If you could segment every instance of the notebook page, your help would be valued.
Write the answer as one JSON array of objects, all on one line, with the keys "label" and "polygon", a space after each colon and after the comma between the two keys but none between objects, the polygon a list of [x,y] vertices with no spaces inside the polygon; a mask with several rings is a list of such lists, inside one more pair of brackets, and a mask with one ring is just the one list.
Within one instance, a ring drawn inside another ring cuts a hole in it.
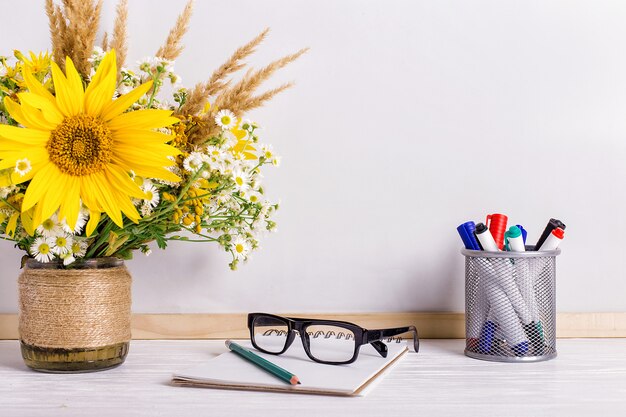
[{"label": "notebook page", "polygon": [[[286,353],[279,355],[266,354],[255,350],[248,341],[237,342],[255,353],[298,376],[302,385],[291,386],[230,351],[210,360],[206,364],[195,367],[176,374],[174,379],[218,385],[269,388],[300,391],[313,391],[343,394],[352,394],[360,387],[398,356],[407,350],[406,343],[388,343],[388,358],[381,357],[370,345],[362,345],[358,359],[354,363],[346,365],[327,365],[314,362],[307,357],[300,340],[296,340]],[[333,339],[316,340],[317,348],[333,350],[342,349],[337,345],[346,342],[341,340]]]}]

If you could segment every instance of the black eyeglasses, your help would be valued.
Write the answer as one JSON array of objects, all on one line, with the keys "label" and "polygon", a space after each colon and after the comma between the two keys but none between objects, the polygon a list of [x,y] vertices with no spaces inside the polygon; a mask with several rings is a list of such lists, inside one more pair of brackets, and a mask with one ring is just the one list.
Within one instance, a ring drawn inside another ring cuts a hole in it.
[{"label": "black eyeglasses", "polygon": [[[289,348],[295,339],[297,332],[300,336],[304,349],[308,357],[316,362],[327,364],[348,364],[353,362],[357,359],[361,345],[371,344],[378,353],[383,357],[387,356],[388,349],[383,340],[409,332],[413,332],[413,343],[415,352],[419,352],[419,342],[417,330],[415,326],[385,329],[369,330],[348,322],[340,321],[282,317],[264,313],[249,313],[248,318],[248,325],[253,346],[260,351],[271,354],[282,354]],[[337,339],[337,343],[328,344],[323,340],[332,338]]]}]

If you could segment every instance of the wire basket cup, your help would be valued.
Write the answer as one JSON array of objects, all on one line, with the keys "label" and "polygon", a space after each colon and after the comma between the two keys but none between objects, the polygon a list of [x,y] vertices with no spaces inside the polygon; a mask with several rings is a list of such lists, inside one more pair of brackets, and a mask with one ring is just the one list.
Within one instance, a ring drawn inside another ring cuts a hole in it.
[{"label": "wire basket cup", "polygon": [[553,251],[533,251],[530,245],[525,252],[487,252],[464,249],[460,252],[465,256],[466,337],[465,354],[470,357],[484,360],[506,362],[536,362],[556,358],[556,258],[560,253],[560,249]]}]

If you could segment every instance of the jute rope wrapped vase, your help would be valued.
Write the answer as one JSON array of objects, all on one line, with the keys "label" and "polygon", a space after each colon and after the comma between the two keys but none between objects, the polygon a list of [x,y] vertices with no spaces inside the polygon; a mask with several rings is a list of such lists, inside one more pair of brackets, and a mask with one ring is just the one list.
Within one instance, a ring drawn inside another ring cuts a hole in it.
[{"label": "jute rope wrapped vase", "polygon": [[63,269],[62,264],[56,262],[40,263],[32,259],[28,260],[19,278],[19,327],[22,355],[26,364],[36,370],[48,372],[85,372],[106,369],[123,363],[128,352],[130,338],[131,277],[122,260],[114,258],[96,258],[76,265],[71,269]]}]

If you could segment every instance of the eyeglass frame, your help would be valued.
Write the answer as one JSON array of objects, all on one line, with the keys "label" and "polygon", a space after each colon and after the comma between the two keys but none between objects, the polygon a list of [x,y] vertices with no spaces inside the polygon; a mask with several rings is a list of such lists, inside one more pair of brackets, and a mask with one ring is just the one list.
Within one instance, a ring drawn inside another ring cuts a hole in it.
[{"label": "eyeglass frame", "polygon": [[[294,341],[296,336],[296,330],[300,335],[301,341],[306,354],[312,360],[318,363],[336,365],[349,364],[357,360],[361,345],[371,344],[374,348],[383,358],[387,357],[388,349],[383,340],[408,332],[413,332],[413,344],[415,352],[419,352],[419,339],[417,330],[415,326],[369,330],[350,322],[334,320],[287,317],[264,313],[248,313],[248,327],[250,331],[250,339],[253,346],[258,350],[265,353],[275,355],[279,355],[287,351]],[[329,326],[334,326],[344,328],[352,332],[354,336],[355,344],[355,349],[352,358],[346,361],[327,361],[321,360],[313,356],[310,349],[310,342],[309,333],[305,330],[312,325]],[[262,348],[255,342],[254,327],[254,320],[260,317],[266,317],[278,320],[284,322],[287,326],[287,335],[283,349],[279,352],[272,352]]]}]

